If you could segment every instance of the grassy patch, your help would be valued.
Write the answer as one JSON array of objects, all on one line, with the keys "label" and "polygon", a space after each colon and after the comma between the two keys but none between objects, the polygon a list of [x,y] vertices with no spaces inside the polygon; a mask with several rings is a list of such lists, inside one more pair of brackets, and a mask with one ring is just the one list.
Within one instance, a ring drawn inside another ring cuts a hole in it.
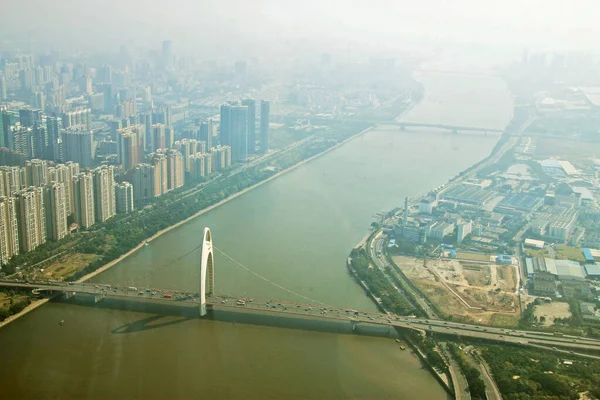
[{"label": "grassy patch", "polygon": [[493,314],[490,320],[490,325],[498,327],[517,327],[520,316],[518,313],[512,314],[501,314],[497,313]]},{"label": "grassy patch", "polygon": [[463,259],[475,261],[482,261],[489,262],[490,260],[490,254],[469,253],[463,252],[457,252],[457,258],[459,259]]},{"label": "grassy patch", "polygon": [[575,261],[580,262],[585,262],[585,259],[580,248],[577,247],[567,246],[563,244],[555,244],[556,256],[557,259],[566,259]]},{"label": "grassy patch", "polygon": [[78,271],[84,268],[92,262],[100,258],[98,255],[92,254],[72,253],[74,254],[67,254],[59,258],[59,260],[51,264],[44,269],[43,273],[38,273],[41,275],[36,277],[36,278],[57,280],[64,279],[72,275]]},{"label": "grassy patch", "polygon": [[525,254],[530,257],[538,257],[543,258],[547,257],[549,253],[548,250],[544,249],[534,249],[526,248],[525,250]]}]

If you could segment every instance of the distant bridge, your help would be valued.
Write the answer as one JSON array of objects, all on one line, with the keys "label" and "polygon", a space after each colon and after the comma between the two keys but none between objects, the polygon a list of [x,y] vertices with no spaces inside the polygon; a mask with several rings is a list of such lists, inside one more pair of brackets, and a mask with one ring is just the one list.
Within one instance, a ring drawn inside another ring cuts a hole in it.
[{"label": "distant bridge", "polygon": [[300,116],[278,115],[273,115],[272,120],[287,123],[294,123],[300,119],[306,119],[310,120],[312,124],[325,124],[334,122],[341,123],[356,123],[386,126],[397,126],[403,129],[410,127],[422,127],[446,130],[458,133],[468,131],[499,133],[503,133],[504,129],[481,127],[460,125],[442,124],[393,120],[391,121],[382,121],[355,119],[349,118],[334,118],[307,116],[305,117]]},{"label": "distant bridge", "polygon": [[[79,294],[91,295],[97,303],[108,297],[125,298],[136,300],[192,304],[198,305],[200,317],[207,314],[207,308],[218,309],[234,309],[248,313],[266,313],[284,316],[345,321],[351,324],[353,332],[358,323],[416,330],[434,335],[446,335],[458,337],[490,340],[500,342],[537,347],[553,348],[557,351],[578,350],[585,356],[600,358],[600,340],[583,337],[569,336],[557,336],[547,333],[497,328],[446,321],[434,320],[374,312],[367,312],[331,306],[314,300],[312,304],[290,302],[273,299],[262,299],[216,294],[214,290],[214,260],[211,230],[205,228],[200,246],[201,250],[199,293],[176,290],[92,283],[45,281],[0,280],[0,287],[15,287],[31,289],[33,294],[50,293],[62,293],[67,298]],[[309,298],[285,288],[255,273],[223,253],[223,255],[258,277],[284,290],[308,300]],[[599,356],[590,355],[589,351],[598,351]]]}]

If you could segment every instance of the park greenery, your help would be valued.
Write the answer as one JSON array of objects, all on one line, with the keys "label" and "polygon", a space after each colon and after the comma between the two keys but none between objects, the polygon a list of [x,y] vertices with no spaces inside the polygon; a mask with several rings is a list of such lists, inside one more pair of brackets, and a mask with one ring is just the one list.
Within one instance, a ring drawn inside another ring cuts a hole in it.
[{"label": "park greenery", "polygon": [[440,354],[437,350],[438,346],[437,342],[432,338],[413,330],[406,333],[406,337],[424,353],[430,366],[440,371],[444,372],[448,369],[446,363]]},{"label": "park greenery", "polygon": [[406,297],[399,293],[393,286],[383,272],[379,269],[370,265],[369,257],[364,249],[353,249],[350,256],[352,260],[351,263],[353,269],[360,280],[365,282],[375,297],[381,298],[381,303],[385,309],[400,315],[409,315],[415,313],[416,309],[409,301]]},{"label": "park greenery", "polygon": [[0,322],[3,321],[9,317],[16,314],[20,312],[28,306],[31,302],[30,298],[22,291],[17,289],[1,290],[0,293],[0,298],[2,298],[2,301],[0,301]]},{"label": "park greenery", "polygon": [[600,361],[592,360],[560,357],[552,352],[541,352],[537,350],[515,349],[506,346],[495,345],[484,348],[482,354],[490,367],[495,381],[504,398],[510,400],[538,399],[543,400],[575,400],[581,398],[579,393],[588,391],[590,395],[600,398]]},{"label": "park greenery", "polygon": [[447,347],[451,355],[457,362],[468,383],[470,393],[473,400],[480,399],[486,400],[485,384],[481,378],[480,379],[481,374],[479,370],[468,363],[465,356],[457,345],[449,342]]}]

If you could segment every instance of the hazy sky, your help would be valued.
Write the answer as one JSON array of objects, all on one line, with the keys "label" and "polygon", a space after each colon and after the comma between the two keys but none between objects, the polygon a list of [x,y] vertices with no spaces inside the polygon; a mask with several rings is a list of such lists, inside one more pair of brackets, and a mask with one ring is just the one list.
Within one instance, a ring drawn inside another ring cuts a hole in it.
[{"label": "hazy sky", "polygon": [[70,44],[119,48],[119,44],[125,42],[145,44],[169,38],[177,42],[182,50],[238,52],[245,49],[280,49],[291,43],[321,50],[333,46],[344,48],[351,42],[382,48],[399,47],[407,43],[434,41],[441,43],[469,43],[548,49],[594,49],[600,36],[600,3],[596,0],[330,0],[55,0],[9,0],[3,2],[0,37],[29,37],[35,40],[41,39],[61,45]]}]

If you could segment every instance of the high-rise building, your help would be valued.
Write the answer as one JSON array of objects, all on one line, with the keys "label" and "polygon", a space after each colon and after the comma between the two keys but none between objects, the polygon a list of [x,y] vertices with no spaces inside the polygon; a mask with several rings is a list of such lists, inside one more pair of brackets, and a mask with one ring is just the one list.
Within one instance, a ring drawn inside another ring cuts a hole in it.
[{"label": "high-rise building", "polygon": [[17,219],[19,227],[19,244],[21,252],[27,252],[33,250],[46,241],[45,213],[44,204],[44,187],[30,187],[17,193],[16,197],[17,213]]},{"label": "high-rise building", "polygon": [[242,105],[248,107],[247,118],[247,137],[248,147],[247,154],[254,154],[255,152],[256,140],[255,136],[256,126],[256,103],[254,99],[242,99]]},{"label": "high-rise building", "polygon": [[214,171],[219,171],[230,166],[231,164],[231,150],[230,146],[218,146],[211,149],[212,169]]},{"label": "high-rise building", "polygon": [[105,83],[103,84],[98,86],[98,91],[103,94],[104,106],[104,112],[107,113],[111,114],[114,112],[113,105],[113,98],[112,85],[109,83]]},{"label": "high-rise building", "polygon": [[63,138],[64,160],[78,162],[81,168],[89,168],[93,167],[94,161],[94,136],[92,131],[72,129],[66,129],[63,134]]},{"label": "high-rise building", "polygon": [[11,166],[0,166],[0,195],[6,196],[8,197],[15,196],[17,192],[21,190],[26,187],[26,175],[24,172],[25,169],[21,167]]},{"label": "high-rise building", "polygon": [[84,228],[90,228],[95,222],[94,198],[93,181],[93,175],[90,173],[81,173],[73,177],[74,204],[75,214],[75,222],[80,226]]},{"label": "high-rise building", "polygon": [[132,181],[134,197],[135,201],[140,201],[147,200],[160,195],[161,193],[161,187],[160,174],[157,174],[155,165],[143,163],[137,165],[130,173],[131,179]]},{"label": "high-rise building", "polygon": [[99,113],[103,111],[104,109],[105,104],[104,97],[104,93],[92,93],[94,94],[90,94],[87,96],[88,102],[88,106],[91,110],[92,113]]},{"label": "high-rise building", "polygon": [[62,118],[54,116],[50,116],[46,118],[46,129],[47,139],[48,145],[45,157],[43,158],[50,160],[60,160],[60,147],[59,145],[62,140]]},{"label": "high-rise building", "polygon": [[66,192],[65,184],[60,182],[53,182],[46,187],[45,194],[45,207],[47,237],[51,240],[55,240],[57,241],[63,238],[68,234],[67,219],[67,206],[66,201],[68,196]]},{"label": "high-rise building", "polygon": [[152,151],[154,147],[153,146],[153,139],[152,116],[152,112],[147,112],[140,115],[140,122],[144,127],[145,132],[144,147],[143,151]]},{"label": "high-rise building", "polygon": [[139,163],[140,159],[140,151],[143,155],[143,149],[138,149],[138,139],[137,134],[128,129],[121,129],[118,134],[117,141],[117,162],[122,165],[124,170],[129,170]]},{"label": "high-rise building", "polygon": [[34,70],[34,74],[35,84],[37,85],[41,85],[45,84],[44,70],[41,66],[37,66]]},{"label": "high-rise building", "polygon": [[260,131],[260,150],[262,154],[266,153],[269,149],[269,134],[270,112],[270,104],[268,101],[262,100],[261,103]]},{"label": "high-rise building", "polygon": [[199,140],[206,142],[206,151],[210,151],[213,146],[212,140],[213,136],[213,121],[211,117],[205,121],[201,123],[199,133]]},{"label": "high-rise building", "polygon": [[128,214],[134,210],[134,192],[133,185],[125,180],[123,183],[117,184],[115,188],[116,194],[116,212],[122,214]]},{"label": "high-rise building", "polygon": [[37,124],[32,128],[31,137],[32,143],[31,147],[33,152],[31,156],[39,159],[44,158],[48,152],[48,138],[46,124]]},{"label": "high-rise building", "polygon": [[165,129],[165,125],[160,123],[152,125],[153,138],[152,139],[152,151],[155,152],[159,149],[163,149],[166,148]]},{"label": "high-rise building", "polygon": [[25,162],[27,163],[25,167],[27,180],[26,185],[29,186],[40,187],[45,185],[48,181],[48,168],[46,160],[33,159]]},{"label": "high-rise building", "polygon": [[193,178],[204,177],[210,175],[212,172],[212,155],[208,153],[198,153],[191,156],[190,163],[191,166],[190,171],[190,176]]},{"label": "high-rise building", "polygon": [[34,72],[32,69],[22,69],[19,74],[19,78],[22,90],[29,90],[33,87],[35,83],[35,79]]},{"label": "high-rise building", "polygon": [[71,111],[63,113],[62,116],[63,128],[76,127],[81,128],[82,125],[84,129],[91,129],[91,110],[88,108],[78,108],[78,109]]},{"label": "high-rise building", "polygon": [[19,249],[18,224],[16,208],[16,200],[12,197],[0,196],[0,260],[4,265],[12,257],[19,254]]},{"label": "high-rise building", "polygon": [[12,134],[13,150],[18,153],[22,154],[26,158],[32,158],[34,153],[33,144],[34,143],[33,136],[33,129],[31,128],[20,126],[11,127]]},{"label": "high-rise building", "polygon": [[167,159],[167,190],[172,190],[180,187],[184,185],[184,181],[185,171],[183,162],[183,158],[180,152],[176,150],[170,149],[165,152]]},{"label": "high-rise building", "polygon": [[94,197],[95,220],[102,223],[116,214],[115,197],[114,166],[102,166],[93,170],[94,182],[93,187]]},{"label": "high-rise building", "polygon": [[0,101],[2,100],[6,100],[7,98],[7,85],[5,77],[0,75]]},{"label": "high-rise building", "polygon": [[178,151],[182,154],[183,158],[184,168],[186,172],[190,172],[190,158],[197,153],[206,153],[206,144],[202,141],[198,141],[194,139],[183,139],[183,140],[175,142],[174,149]]},{"label": "high-rise building", "polygon": [[115,115],[119,118],[127,118],[131,116],[136,114],[137,110],[137,108],[136,101],[132,99],[133,100],[126,100],[121,102],[116,106]]},{"label": "high-rise building", "polygon": [[29,127],[33,128],[34,126],[39,125],[38,126],[42,124],[42,111],[39,109],[19,109],[19,119],[21,126],[25,127]]},{"label": "high-rise building", "polygon": [[16,115],[6,110],[1,111],[2,116],[2,120],[3,136],[4,147],[11,149],[9,150],[14,150],[14,144],[13,127],[16,123]]},{"label": "high-rise building", "polygon": [[225,104],[226,105],[221,105],[220,110],[220,128],[219,126],[220,134],[219,132],[220,140],[220,144],[230,146],[231,144],[231,105]]},{"label": "high-rise building", "polygon": [[248,152],[248,135],[247,131],[248,121],[248,107],[242,106],[233,106],[231,109],[231,137],[232,161],[237,162],[243,161],[247,158]]},{"label": "high-rise building", "polygon": [[33,102],[34,107],[35,107],[43,111],[45,110],[45,96],[44,92],[38,91],[34,93]]},{"label": "high-rise building", "polygon": [[112,69],[111,65],[108,64],[104,64],[101,68],[100,72],[100,76],[99,78],[102,83],[109,84],[112,82]]},{"label": "high-rise building", "polygon": [[[168,177],[167,158],[165,154],[156,152],[158,153],[151,153],[148,157],[149,163],[155,168],[154,173],[154,190],[155,196],[162,195],[168,191]],[[135,187],[135,181],[134,183],[134,189]]]},{"label": "high-rise building", "polygon": [[175,131],[173,127],[171,126],[166,126],[165,129],[165,148],[170,149],[168,148],[172,148],[175,141]]},{"label": "high-rise building", "polygon": [[76,212],[74,208],[75,204],[73,186],[73,177],[80,173],[78,163],[69,162],[65,164],[59,164],[55,167],[48,168],[48,183],[61,183],[64,185],[65,193],[65,206],[67,215],[72,215]]}]

